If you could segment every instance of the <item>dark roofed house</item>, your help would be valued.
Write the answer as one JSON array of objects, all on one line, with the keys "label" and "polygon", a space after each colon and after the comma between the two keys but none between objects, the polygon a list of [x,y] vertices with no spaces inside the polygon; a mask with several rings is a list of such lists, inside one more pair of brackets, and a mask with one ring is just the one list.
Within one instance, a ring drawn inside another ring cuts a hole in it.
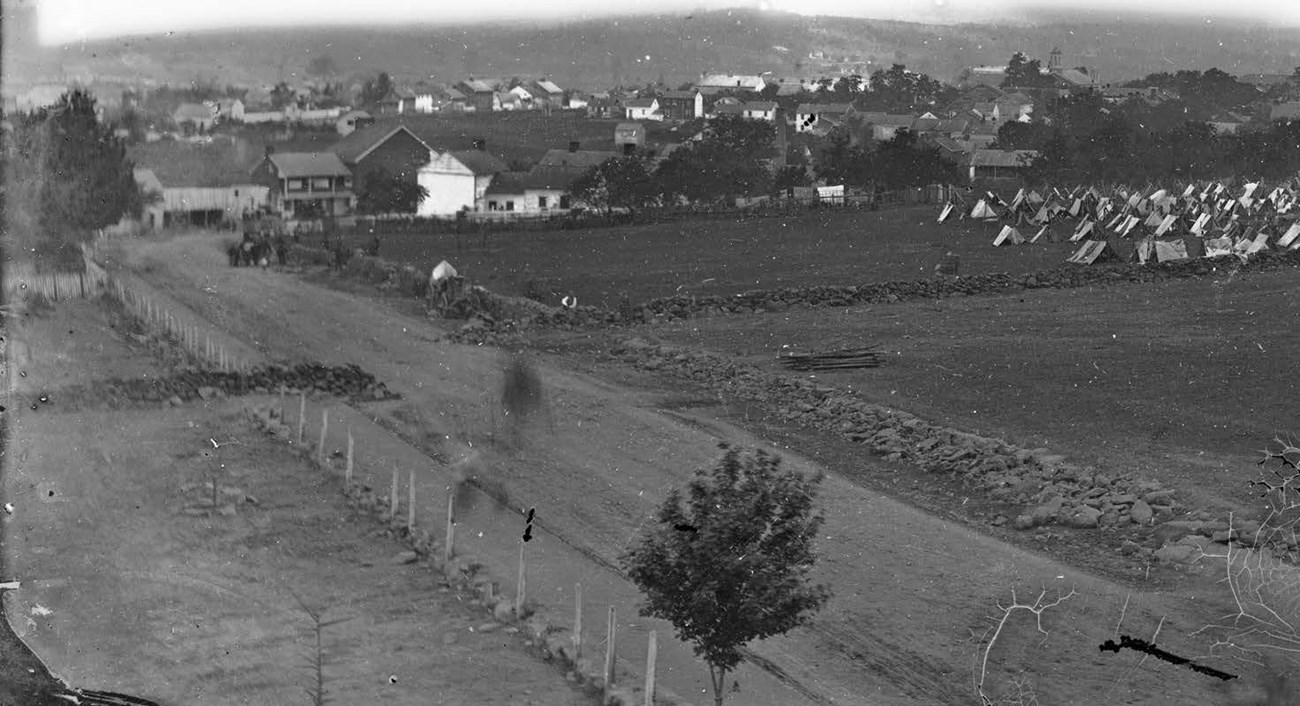
[{"label": "dark roofed house", "polygon": [[496,86],[491,82],[483,80],[470,79],[459,83],[453,86],[466,95],[466,110],[472,109],[477,112],[491,112],[494,107],[494,101]]},{"label": "dark roofed house", "polygon": [[703,117],[704,113],[704,95],[697,90],[688,91],[665,91],[658,97],[660,110],[666,119],[682,121]]},{"label": "dark roofed house", "polygon": [[496,174],[485,191],[480,206],[480,210],[491,211],[522,212],[525,207],[525,195],[523,180],[528,173],[507,171]]},{"label": "dark roofed house", "polygon": [[270,153],[250,172],[257,182],[270,187],[270,207],[286,219],[313,218],[350,215],[355,205],[351,172],[336,153],[326,152]]},{"label": "dark roofed house", "polygon": [[552,109],[560,109],[564,108],[564,91],[557,85],[549,80],[539,80],[534,82],[530,88],[535,100],[543,103]]},{"label": "dark roofed house", "polygon": [[1037,151],[1029,150],[1000,150],[976,149],[970,154],[969,163],[969,175],[972,182],[983,179],[1019,178],[1021,171],[1030,165],[1038,155]]},{"label": "dark roofed house", "polygon": [[417,184],[418,170],[432,160],[434,150],[404,125],[385,123],[370,126],[354,132],[330,146],[329,150],[339,157],[357,179],[356,189],[363,189],[367,175],[373,171],[382,170],[411,184]]}]

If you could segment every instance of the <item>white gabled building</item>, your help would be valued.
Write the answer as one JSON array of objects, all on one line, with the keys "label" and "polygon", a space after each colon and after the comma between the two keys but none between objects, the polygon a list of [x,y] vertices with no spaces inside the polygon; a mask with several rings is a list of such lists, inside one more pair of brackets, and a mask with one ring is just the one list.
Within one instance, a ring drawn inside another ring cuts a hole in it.
[{"label": "white gabled building", "polygon": [[428,195],[420,204],[417,211],[418,216],[441,217],[453,216],[461,210],[474,210],[479,206],[495,176],[509,169],[503,161],[481,149],[454,151],[435,155],[429,163],[418,170],[417,183],[426,189]]}]

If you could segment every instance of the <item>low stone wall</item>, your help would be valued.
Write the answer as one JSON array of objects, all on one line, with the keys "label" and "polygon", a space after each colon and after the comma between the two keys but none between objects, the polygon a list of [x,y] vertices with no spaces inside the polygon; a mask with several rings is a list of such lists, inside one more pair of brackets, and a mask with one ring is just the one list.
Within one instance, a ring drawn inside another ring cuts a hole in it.
[{"label": "low stone wall", "polygon": [[1276,252],[1264,251],[1244,263],[1234,257],[1209,259],[1201,258],[1179,262],[1090,266],[1066,266],[1019,275],[996,273],[950,278],[936,278],[876,283],[857,286],[824,286],[755,291],[732,296],[717,295],[700,297],[676,296],[652,300],[634,308],[633,320],[677,319],[738,313],[781,312],[793,307],[841,307],[960,296],[993,295],[1032,289],[1065,289],[1116,283],[1143,283],[1212,275],[1228,271],[1253,272],[1300,267],[1300,251]]},{"label": "low stone wall", "polygon": [[194,369],[183,370],[163,377],[131,379],[101,379],[87,385],[71,386],[54,391],[32,394],[26,402],[34,410],[51,404],[64,411],[98,406],[119,407],[161,403],[175,406],[198,399],[253,394],[274,394],[283,389],[288,394],[311,392],[358,400],[385,400],[399,397],[371,374],[354,365],[328,366],[318,363],[303,363],[292,366],[274,365],[255,368],[247,372]]},{"label": "low stone wall", "polygon": [[[1165,546],[1145,547],[1128,538],[1121,550],[1171,561],[1193,561],[1196,541],[1225,543],[1230,540],[1228,524],[1203,511],[1190,512],[1178,500],[1176,491],[1125,470],[1100,470],[1071,464],[1046,449],[1022,449],[999,439],[984,437],[937,425],[905,412],[866,402],[843,390],[800,377],[770,373],[723,356],[634,338],[619,343],[610,353],[641,369],[674,373],[732,397],[761,403],[781,420],[842,437],[890,461],[903,461],[933,473],[957,476],[991,499],[1020,506],[1020,511],[994,519],[993,524],[1037,533],[1050,526],[1117,531],[1141,540],[1153,535],[1153,528],[1166,527],[1172,534],[1192,536]],[[1240,544],[1254,545],[1259,523],[1238,522],[1231,538]]]}]

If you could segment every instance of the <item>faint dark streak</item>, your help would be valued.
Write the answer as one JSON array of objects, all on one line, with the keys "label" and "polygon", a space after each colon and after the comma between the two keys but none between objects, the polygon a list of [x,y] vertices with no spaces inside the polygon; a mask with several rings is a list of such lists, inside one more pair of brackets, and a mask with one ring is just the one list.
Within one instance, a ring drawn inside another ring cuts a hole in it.
[{"label": "faint dark streak", "polygon": [[1193,663],[1189,659],[1178,656],[1157,648],[1154,644],[1141,639],[1123,635],[1118,643],[1110,639],[1098,646],[1101,652],[1111,651],[1117,653],[1123,648],[1129,648],[1152,656],[1175,665],[1185,665],[1193,671],[1215,677],[1225,681],[1238,678],[1236,675]]}]

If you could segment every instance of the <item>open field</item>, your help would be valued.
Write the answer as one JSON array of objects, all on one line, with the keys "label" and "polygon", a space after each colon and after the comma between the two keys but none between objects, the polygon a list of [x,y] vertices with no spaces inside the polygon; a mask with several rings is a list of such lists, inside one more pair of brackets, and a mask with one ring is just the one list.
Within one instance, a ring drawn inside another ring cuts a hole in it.
[{"label": "open field", "polygon": [[[557,304],[562,296],[573,294],[584,304],[616,308],[624,292],[635,302],[679,293],[732,294],[748,290],[811,285],[840,285],[929,277],[945,252],[950,250],[961,257],[962,273],[1025,272],[1060,265],[1073,249],[1069,243],[1050,243],[994,248],[990,245],[1002,225],[961,222],[936,223],[938,207],[921,206],[869,212],[815,211],[798,217],[739,220],[707,220],[628,227],[515,234],[462,235],[388,235],[381,242],[381,256],[392,261],[415,265],[427,271],[446,258],[462,275],[499,293],[524,296],[531,282],[547,296],[547,303]],[[1063,225],[1055,232],[1069,236]]]},{"label": "open field", "polygon": [[1256,478],[1258,452],[1278,434],[1300,434],[1294,412],[1300,391],[1295,362],[1300,349],[1295,271],[1075,290],[1030,290],[1015,295],[965,298],[864,307],[711,318],[644,327],[644,332],[682,344],[718,351],[776,371],[776,355],[789,349],[833,349],[878,344],[883,362],[881,368],[816,373],[822,383],[849,388],[861,397],[980,434],[999,436],[1024,448],[1047,447],[1101,468],[1152,476],[1211,507],[1256,503],[1246,481]]},{"label": "open field", "polygon": [[[1129,653],[1116,658],[1098,653],[1097,645],[1118,630],[1149,637],[1162,624],[1161,644],[1180,654],[1197,655],[1207,646],[1189,633],[1223,611],[1226,594],[1213,575],[1140,562],[1101,548],[1110,540],[1104,533],[1062,529],[1051,534],[1097,556],[1108,571],[1080,570],[1057,543],[1037,543],[963,518],[962,488],[932,474],[879,459],[845,443],[826,453],[779,429],[747,424],[686,384],[643,374],[611,360],[582,364],[538,353],[556,425],[528,436],[520,447],[502,449],[481,474],[522,504],[536,505],[548,531],[596,561],[610,562],[646,520],[666,487],[682,483],[691,470],[709,462],[720,440],[774,447],[793,467],[830,473],[821,501],[828,518],[816,573],[837,591],[834,602],[807,627],[755,645],[755,653],[812,696],[750,686],[773,677],[749,664],[733,703],[970,704],[970,666],[989,616],[1013,588],[1035,595],[1041,586],[1079,589],[1075,602],[1049,615],[1050,642],[1042,644],[1030,620],[1016,621],[994,655],[998,685],[1020,670],[1032,679],[1042,703],[1233,703],[1260,684],[1256,673],[1224,659],[1210,663],[1244,675],[1226,686]],[[494,351],[439,341],[442,325],[396,311],[349,286],[340,291],[308,286],[286,274],[223,267],[219,251],[199,236],[167,242],[133,243],[127,262],[155,286],[261,347],[273,357],[310,350],[329,362],[361,361],[405,396],[397,405],[372,405],[360,412],[428,453],[447,453],[458,444],[490,442],[488,411],[500,365]],[[996,317],[993,297],[918,304],[950,308],[950,318],[933,321],[932,346],[963,344],[981,329],[968,319]],[[740,341],[795,317],[770,315],[718,320],[755,329],[734,333],[740,355],[771,359],[758,347],[748,351]],[[675,652],[678,667],[664,680],[689,685],[702,675],[702,668]],[[652,326],[644,332],[662,338],[715,322],[693,321],[686,327]],[[1085,310],[1099,291],[1055,293]],[[878,322],[910,305],[893,305],[857,315]],[[806,312],[806,329],[835,330],[834,321],[818,329],[817,312]],[[939,409],[936,422],[963,423]],[[660,664],[671,663],[665,639]],[[895,371],[894,363],[871,373]]]},{"label": "open field", "polygon": [[[7,621],[54,672],[76,687],[130,693],[167,705],[312,703],[302,689],[314,682],[306,661],[313,638],[299,600],[346,621],[325,631],[327,693],[340,703],[448,704],[591,704],[593,699],[527,650],[523,636],[475,629],[486,620],[426,565],[393,562],[402,547],[377,533],[378,523],[358,517],[339,492],[336,482],[252,426],[242,413],[243,399],[197,402],[181,408],[61,412],[58,390],[90,376],[155,376],[161,369],[142,347],[117,335],[107,312],[96,302],[72,299],[6,330],[30,351],[18,391],[51,390],[51,402],[36,411],[10,410],[16,418],[6,455],[4,498],[15,506],[4,518],[6,579],[19,578],[22,590],[4,592]],[[0,683],[0,704],[37,704],[26,692],[11,692]],[[207,507],[213,478],[218,479],[219,513]]]}]

